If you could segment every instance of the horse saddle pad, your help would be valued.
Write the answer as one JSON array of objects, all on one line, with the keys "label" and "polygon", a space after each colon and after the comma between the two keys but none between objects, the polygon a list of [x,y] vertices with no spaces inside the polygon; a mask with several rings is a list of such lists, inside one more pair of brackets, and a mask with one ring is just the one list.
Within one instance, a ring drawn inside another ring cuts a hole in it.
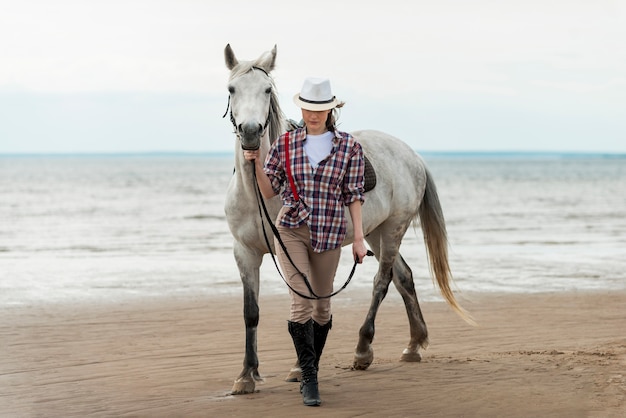
[{"label": "horse saddle pad", "polygon": [[373,189],[376,185],[377,180],[375,171],[366,155],[364,158],[365,165],[364,176],[364,191],[367,192]]}]

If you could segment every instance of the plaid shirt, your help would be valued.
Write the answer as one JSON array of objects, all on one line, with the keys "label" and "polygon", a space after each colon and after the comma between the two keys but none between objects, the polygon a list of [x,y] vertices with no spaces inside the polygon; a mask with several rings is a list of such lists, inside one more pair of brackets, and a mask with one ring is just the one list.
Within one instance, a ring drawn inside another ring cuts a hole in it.
[{"label": "plaid shirt", "polygon": [[272,144],[265,162],[264,171],[268,175],[275,193],[280,193],[284,206],[290,207],[279,221],[282,227],[296,228],[306,223],[310,230],[312,247],[317,253],[341,247],[347,232],[347,223],[344,207],[358,200],[364,203],[364,161],[362,147],[351,134],[338,131],[334,131],[333,146],[330,155],[320,162],[317,168],[312,167],[304,150],[304,143],[306,139],[306,130],[301,128],[290,132],[289,149],[291,171],[300,200],[296,202],[289,184],[285,167],[285,133]]}]

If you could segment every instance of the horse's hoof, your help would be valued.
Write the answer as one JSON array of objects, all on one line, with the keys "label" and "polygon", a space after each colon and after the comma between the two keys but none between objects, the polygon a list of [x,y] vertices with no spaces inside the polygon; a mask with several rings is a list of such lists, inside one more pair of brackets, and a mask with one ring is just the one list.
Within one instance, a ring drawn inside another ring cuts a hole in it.
[{"label": "horse's hoof", "polygon": [[353,364],[353,370],[366,370],[370,366],[373,361],[373,350],[370,345],[366,353],[360,353],[356,352]]},{"label": "horse's hoof", "polygon": [[402,354],[400,361],[407,362],[421,362],[422,357],[421,356],[417,351],[410,351],[409,349],[405,349]]},{"label": "horse's hoof", "polygon": [[285,379],[286,382],[297,382],[301,381],[301,368],[299,367],[295,367],[291,369],[289,373]]},{"label": "horse's hoof", "polygon": [[240,378],[235,381],[231,393],[233,395],[249,394],[255,392],[255,382],[253,379],[245,378]]}]

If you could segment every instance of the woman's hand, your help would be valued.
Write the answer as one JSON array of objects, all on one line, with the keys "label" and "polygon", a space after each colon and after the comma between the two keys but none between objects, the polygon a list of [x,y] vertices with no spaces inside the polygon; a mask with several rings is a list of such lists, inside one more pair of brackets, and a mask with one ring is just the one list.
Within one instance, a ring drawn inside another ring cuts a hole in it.
[{"label": "woman's hand", "polygon": [[362,202],[358,200],[349,204],[349,210],[352,220],[354,228],[354,239],[352,247],[353,253],[353,258],[358,264],[362,263],[368,251],[365,245],[362,223],[362,219],[361,208]]},{"label": "woman's hand", "polygon": [[245,160],[254,162],[254,169],[256,173],[257,183],[262,194],[264,198],[268,199],[276,195],[276,194],[273,190],[270,180],[266,174],[263,169],[263,160],[260,156],[260,150],[243,150],[243,155]]},{"label": "woman's hand", "polygon": [[352,246],[353,256],[354,260],[358,262],[357,263],[361,264],[367,254],[367,249],[364,242],[364,239],[359,239],[354,241]]},{"label": "woman's hand", "polygon": [[243,150],[243,154],[245,159],[248,161],[254,161],[259,159],[260,152],[257,148],[257,150]]}]

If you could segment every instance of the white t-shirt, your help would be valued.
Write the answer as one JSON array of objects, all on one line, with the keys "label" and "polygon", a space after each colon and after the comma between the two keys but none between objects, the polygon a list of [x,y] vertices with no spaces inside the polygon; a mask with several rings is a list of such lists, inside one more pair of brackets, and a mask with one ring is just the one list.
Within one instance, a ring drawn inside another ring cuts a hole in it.
[{"label": "white t-shirt", "polygon": [[326,158],[331,152],[333,145],[332,141],[334,136],[333,132],[328,131],[320,135],[315,135],[307,134],[304,144],[304,149],[307,156],[312,167],[315,168],[318,166],[319,162]]}]

